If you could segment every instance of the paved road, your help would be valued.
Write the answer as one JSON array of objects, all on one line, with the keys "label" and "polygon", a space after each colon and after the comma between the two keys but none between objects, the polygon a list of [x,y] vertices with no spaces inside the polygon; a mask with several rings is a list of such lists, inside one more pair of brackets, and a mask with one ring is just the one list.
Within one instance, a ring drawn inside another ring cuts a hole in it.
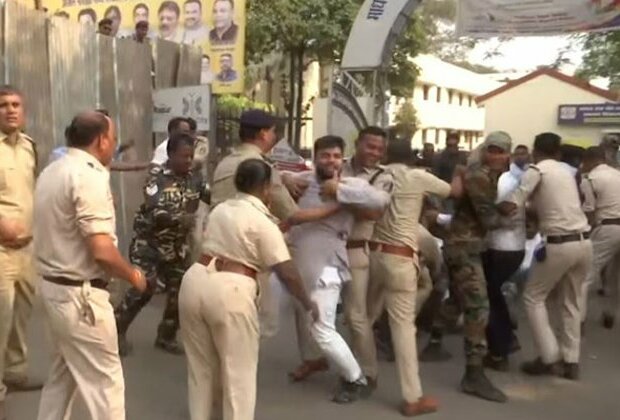
[{"label": "paved road", "polygon": [[[505,390],[511,401],[503,405],[481,401],[459,393],[457,388],[463,365],[461,338],[454,336],[448,338],[448,345],[456,358],[443,364],[423,365],[421,371],[423,385],[426,393],[439,397],[442,405],[439,413],[423,417],[432,420],[522,420],[526,419],[565,420],[620,420],[620,330],[605,331],[593,322],[589,323],[583,352],[582,381],[574,382],[553,378],[527,378],[516,372],[516,366],[524,358],[532,355],[531,338],[524,324],[519,333],[525,349],[515,357],[512,373],[490,375]],[[292,316],[285,314],[279,336],[262,343],[259,373],[259,392],[256,420],[371,420],[380,419],[385,420],[402,418],[395,410],[399,402],[399,393],[394,364],[382,363],[379,389],[371,399],[349,406],[338,406],[328,401],[336,380],[333,373],[320,375],[306,383],[293,385],[288,383],[285,372],[297,363]],[[128,420],[181,420],[189,418],[186,406],[186,376],[184,358],[161,353],[153,348],[153,340],[162,311],[163,301],[159,296],[139,317],[130,332],[134,347],[134,355],[124,360]],[[34,317],[31,332],[32,375],[44,379],[50,362],[43,325],[43,316],[38,306]],[[10,420],[35,420],[40,393],[10,394],[7,401]],[[78,400],[73,420],[89,420]]]}]

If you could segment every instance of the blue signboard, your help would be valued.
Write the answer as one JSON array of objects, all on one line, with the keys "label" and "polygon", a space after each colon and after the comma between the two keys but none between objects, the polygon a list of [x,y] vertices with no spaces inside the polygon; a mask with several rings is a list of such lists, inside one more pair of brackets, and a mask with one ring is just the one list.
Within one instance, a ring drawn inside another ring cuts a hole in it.
[{"label": "blue signboard", "polygon": [[598,104],[560,105],[558,113],[558,124],[571,125],[620,125],[620,103],[600,103]]}]

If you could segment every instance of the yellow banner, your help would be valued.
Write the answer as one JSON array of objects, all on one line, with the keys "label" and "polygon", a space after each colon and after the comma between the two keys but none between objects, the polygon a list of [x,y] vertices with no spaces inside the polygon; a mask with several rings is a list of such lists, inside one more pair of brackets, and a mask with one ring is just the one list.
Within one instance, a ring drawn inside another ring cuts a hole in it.
[{"label": "yellow banner", "polygon": [[246,0],[166,0],[162,1],[142,0],[116,1],[94,0],[42,0],[43,6],[52,14],[65,16],[71,20],[94,25],[106,17],[113,21],[112,35],[119,37],[133,37],[137,23],[141,21],[149,22],[149,39],[161,38],[171,41],[201,46],[203,53],[203,66],[202,83],[212,83],[213,92],[217,94],[234,93],[242,93],[244,85],[244,58],[246,15]]}]

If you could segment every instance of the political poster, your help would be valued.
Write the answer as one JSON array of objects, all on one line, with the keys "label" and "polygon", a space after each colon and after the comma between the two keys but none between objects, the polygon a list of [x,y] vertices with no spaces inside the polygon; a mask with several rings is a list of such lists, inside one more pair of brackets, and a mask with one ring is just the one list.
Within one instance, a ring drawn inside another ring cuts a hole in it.
[{"label": "political poster", "polygon": [[475,37],[511,36],[533,36],[567,34],[575,32],[609,31],[618,29],[620,25],[620,0],[460,0],[457,19],[457,34]]},{"label": "political poster", "polygon": [[156,90],[153,94],[153,132],[166,133],[168,123],[172,118],[180,116],[192,118],[197,122],[197,127],[198,131],[209,131],[210,127],[210,114],[211,94],[209,85],[194,86],[173,88]]},{"label": "political poster", "polygon": [[145,21],[149,23],[148,38],[153,39],[160,38],[170,41],[200,46],[203,52],[203,72],[200,83],[212,84],[212,91],[217,94],[232,93],[242,93],[244,85],[244,59],[246,16],[246,0],[130,0],[126,1],[86,0],[42,0],[42,4],[51,14],[63,16],[69,19],[83,24],[96,26],[99,21],[105,18],[112,19],[112,36],[133,38],[137,22]]}]

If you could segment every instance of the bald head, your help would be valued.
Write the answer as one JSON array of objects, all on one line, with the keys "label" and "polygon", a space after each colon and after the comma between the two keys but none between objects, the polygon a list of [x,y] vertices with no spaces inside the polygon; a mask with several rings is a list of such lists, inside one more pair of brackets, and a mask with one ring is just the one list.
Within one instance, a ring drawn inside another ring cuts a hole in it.
[{"label": "bald head", "polygon": [[111,121],[108,117],[101,113],[96,111],[88,111],[77,114],[74,118],[71,123],[66,129],[65,134],[68,146],[78,148],[87,148],[93,144],[100,136],[107,134],[110,128]]}]

